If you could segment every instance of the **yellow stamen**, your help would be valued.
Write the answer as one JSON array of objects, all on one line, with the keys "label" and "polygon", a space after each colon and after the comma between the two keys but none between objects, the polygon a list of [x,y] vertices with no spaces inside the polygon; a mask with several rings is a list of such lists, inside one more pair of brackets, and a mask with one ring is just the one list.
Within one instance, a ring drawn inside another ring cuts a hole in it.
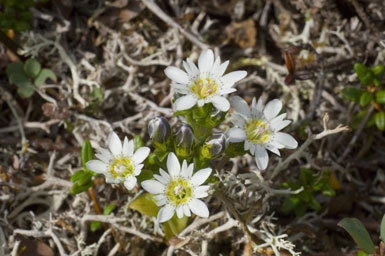
[{"label": "yellow stamen", "polygon": [[194,82],[191,88],[194,93],[198,95],[201,99],[204,99],[213,94],[218,90],[218,86],[215,80],[216,79],[206,78],[204,79],[199,79]]},{"label": "yellow stamen", "polygon": [[169,199],[170,203],[177,205],[183,204],[187,202],[192,198],[193,190],[191,185],[187,180],[180,178],[178,178],[173,180],[167,185],[165,193]]},{"label": "yellow stamen", "polygon": [[246,133],[249,140],[253,142],[258,144],[260,143],[264,143],[269,137],[269,132],[266,123],[261,121],[262,120],[252,120],[251,122],[247,123],[246,128]]},{"label": "yellow stamen", "polygon": [[115,179],[118,177],[124,178],[128,175],[132,175],[133,173],[133,169],[134,169],[130,159],[128,158],[120,157],[122,158],[117,158],[113,160],[112,164],[110,166],[110,172]]}]

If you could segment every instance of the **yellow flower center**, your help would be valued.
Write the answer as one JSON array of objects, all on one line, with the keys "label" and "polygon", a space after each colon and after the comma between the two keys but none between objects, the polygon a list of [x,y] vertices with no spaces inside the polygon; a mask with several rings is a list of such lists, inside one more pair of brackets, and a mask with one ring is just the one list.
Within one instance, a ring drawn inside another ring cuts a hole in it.
[{"label": "yellow flower center", "polygon": [[218,86],[215,79],[207,78],[205,78],[203,79],[200,78],[196,80],[195,81],[192,86],[192,91],[196,94],[202,99],[204,99],[213,94],[217,92],[218,88]]},{"label": "yellow flower center", "polygon": [[191,184],[186,180],[182,178],[176,178],[171,181],[167,186],[165,192],[169,200],[172,204],[178,205],[183,204],[187,202],[191,199],[193,194],[193,190]]},{"label": "yellow flower center", "polygon": [[128,175],[132,175],[133,173],[133,169],[134,169],[130,159],[128,158],[121,157],[113,160],[112,164],[110,165],[110,169],[109,171],[115,179],[118,177],[124,178]]},{"label": "yellow flower center", "polygon": [[267,140],[269,136],[269,132],[266,123],[259,120],[252,120],[252,121],[246,124],[246,132],[248,139],[252,142],[259,144],[259,143],[263,143]]}]

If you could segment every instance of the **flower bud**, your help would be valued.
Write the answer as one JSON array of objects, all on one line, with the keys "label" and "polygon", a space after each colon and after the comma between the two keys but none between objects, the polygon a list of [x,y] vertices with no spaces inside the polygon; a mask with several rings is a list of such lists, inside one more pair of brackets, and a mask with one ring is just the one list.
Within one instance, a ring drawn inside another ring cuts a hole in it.
[{"label": "flower bud", "polygon": [[168,120],[162,117],[156,117],[151,120],[150,120],[148,128],[150,138],[152,139],[154,143],[159,143],[163,144],[169,137],[171,133],[171,128],[169,123]]},{"label": "flower bud", "polygon": [[187,124],[182,124],[177,131],[175,135],[175,139],[176,153],[180,156],[184,157],[188,157],[190,155],[192,151],[192,147],[194,140],[194,135],[193,130],[191,126]]},{"label": "flower bud", "polygon": [[227,138],[224,133],[215,133],[207,139],[202,148],[201,152],[203,157],[207,159],[213,159],[220,156],[226,149],[228,144],[227,139]]}]

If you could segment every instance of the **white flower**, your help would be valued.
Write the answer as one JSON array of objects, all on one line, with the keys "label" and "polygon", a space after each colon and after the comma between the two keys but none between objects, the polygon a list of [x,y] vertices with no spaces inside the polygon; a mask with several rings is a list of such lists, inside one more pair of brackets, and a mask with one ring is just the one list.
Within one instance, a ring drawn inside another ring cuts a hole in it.
[{"label": "white flower", "polygon": [[244,141],[244,149],[249,150],[251,154],[255,156],[257,167],[261,170],[266,169],[269,157],[266,149],[278,155],[280,155],[279,149],[286,148],[293,149],[299,146],[297,142],[290,134],[279,132],[283,128],[290,124],[291,120],[284,120],[286,113],[277,116],[282,107],[282,102],[277,99],[272,100],[266,104],[265,108],[263,109],[261,97],[256,104],[256,98],[253,98],[251,109],[250,109],[246,102],[240,96],[234,96],[231,100],[234,107],[237,113],[232,114],[233,119],[233,124],[238,127],[231,128],[228,132],[230,142],[240,142]]},{"label": "white flower", "polygon": [[119,183],[123,182],[125,187],[129,190],[133,189],[136,184],[137,180],[135,176],[139,175],[143,167],[142,162],[146,159],[150,152],[149,147],[141,147],[134,152],[134,144],[133,140],[129,140],[125,137],[123,145],[116,133],[110,132],[108,139],[108,144],[109,150],[102,148],[97,149],[100,153],[94,155],[101,160],[91,160],[86,163],[87,168],[96,173],[105,174],[107,183]]},{"label": "white flower", "polygon": [[160,170],[160,175],[154,174],[155,180],[146,180],[141,183],[142,187],[147,191],[153,194],[157,194],[154,198],[157,202],[157,206],[164,206],[159,210],[157,218],[160,223],[165,222],[172,218],[175,212],[176,212],[178,218],[182,218],[184,216],[182,215],[191,216],[191,212],[201,217],[209,217],[209,211],[204,202],[198,199],[208,196],[207,191],[210,186],[201,186],[211,174],[212,169],[208,168],[202,169],[198,171],[193,175],[194,164],[188,165],[185,159],[181,167],[178,159],[174,153],[169,153],[167,160],[167,165],[168,173],[161,169]]},{"label": "white flower", "polygon": [[229,102],[224,96],[237,90],[231,87],[237,82],[242,79],[247,75],[247,71],[236,71],[223,75],[230,61],[226,61],[221,64],[218,56],[214,63],[214,55],[211,49],[207,49],[202,52],[198,60],[198,69],[191,59],[187,58],[187,61],[183,61],[183,65],[186,72],[176,67],[172,66],[166,68],[165,71],[166,76],[173,80],[172,85],[176,92],[185,95],[178,98],[175,102],[175,109],[178,111],[192,108],[196,104],[202,106],[207,103],[211,103],[218,109],[225,112],[229,110],[230,106]]}]

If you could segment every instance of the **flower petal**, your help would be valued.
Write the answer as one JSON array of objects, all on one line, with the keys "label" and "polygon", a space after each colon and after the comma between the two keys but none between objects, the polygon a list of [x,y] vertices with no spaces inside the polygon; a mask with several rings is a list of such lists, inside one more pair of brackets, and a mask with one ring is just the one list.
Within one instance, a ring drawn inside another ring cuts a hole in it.
[{"label": "flower petal", "polygon": [[184,209],[183,211],[183,207],[184,206],[180,205],[176,207],[176,211],[177,215],[178,218],[182,218],[183,217]]},{"label": "flower petal", "polygon": [[266,147],[268,150],[274,153],[279,156],[280,156],[280,153],[279,149],[269,144],[267,144]]},{"label": "flower petal", "polygon": [[204,183],[210,175],[212,171],[212,169],[210,168],[205,168],[196,172],[192,177],[190,181],[194,186],[198,186]]},{"label": "flower petal", "polygon": [[173,66],[168,66],[164,71],[167,77],[173,81],[179,83],[183,84],[187,84],[189,82],[189,78],[186,72],[178,68]]},{"label": "flower petal", "polygon": [[190,66],[190,71],[191,69],[192,75],[193,73],[195,77],[196,76],[199,74],[199,70],[193,61],[189,58],[187,58],[187,61],[186,59],[188,65]]},{"label": "flower petal", "polygon": [[246,77],[247,73],[246,71],[234,71],[224,75],[221,79],[222,83],[223,81],[224,87],[231,87],[237,82],[245,77]]},{"label": "flower petal", "polygon": [[211,187],[208,185],[202,185],[204,186],[199,186],[195,188],[194,192],[207,192],[207,190]]},{"label": "flower petal", "polygon": [[245,140],[247,136],[246,137],[246,132],[242,129],[234,127],[232,128],[230,128],[227,133],[228,133],[229,141],[232,142],[241,142]]},{"label": "flower petal", "polygon": [[169,173],[171,177],[175,177],[179,175],[181,167],[178,159],[176,155],[172,152],[168,154],[167,161],[167,165],[168,173]]},{"label": "flower petal", "polygon": [[216,76],[217,72],[217,71],[220,66],[220,58],[218,55],[217,58],[216,58],[214,63],[211,69],[210,74],[215,77],[218,77]]},{"label": "flower petal", "polygon": [[279,132],[275,134],[275,136],[274,140],[289,149],[293,149],[297,148],[298,144],[298,142],[290,135],[286,133]]},{"label": "flower petal", "polygon": [[176,111],[179,111],[189,109],[194,106],[197,102],[197,101],[193,95],[188,95],[178,98],[174,103],[174,104]]},{"label": "flower petal", "polygon": [[112,159],[113,158],[111,154],[108,155],[104,154],[100,154],[96,153],[95,156],[96,157],[105,163],[109,163]]},{"label": "flower petal", "polygon": [[211,99],[212,102],[214,106],[215,107],[221,111],[224,112],[228,111],[230,107],[230,103],[229,102],[225,97],[217,96],[213,96]]},{"label": "flower petal", "polygon": [[111,132],[108,137],[108,145],[110,150],[114,156],[120,155],[122,152],[122,144],[118,136],[115,132]]},{"label": "flower petal", "polygon": [[206,192],[195,192],[194,197],[197,198],[204,198],[208,196],[208,193]]},{"label": "flower petal", "polygon": [[188,75],[193,76],[194,76],[194,75],[191,69],[189,64],[185,61],[181,62],[183,63],[183,66],[186,71]]},{"label": "flower petal", "polygon": [[190,209],[188,205],[186,204],[183,205],[184,214],[188,217],[192,216],[191,215]]},{"label": "flower petal", "polygon": [[168,181],[169,180],[166,180],[163,176],[155,174],[154,175],[153,174],[154,178],[164,185],[167,185]]},{"label": "flower petal", "polygon": [[137,180],[134,176],[130,175],[125,177],[124,185],[128,190],[132,190],[135,187]]},{"label": "flower petal", "polygon": [[142,169],[144,165],[143,164],[139,164],[135,166],[134,167],[134,176],[138,176],[141,172]]},{"label": "flower petal", "polygon": [[[99,146],[98,150],[100,153],[101,154],[96,154],[97,157],[98,157],[97,155],[103,155],[103,158],[108,161],[104,161],[107,163],[113,159],[113,156],[110,151],[104,148],[100,147]],[[103,159],[99,159],[102,160],[103,162]]]},{"label": "flower petal", "polygon": [[141,185],[146,191],[152,194],[160,194],[164,193],[165,186],[159,182],[155,180],[146,180],[142,182]]},{"label": "flower petal", "polygon": [[220,65],[217,71],[217,77],[221,77],[224,73],[226,70],[229,63],[228,59],[227,61],[226,61]]},{"label": "flower petal", "polygon": [[161,198],[163,199],[158,199],[160,200],[156,201],[156,205],[159,207],[165,205],[167,202],[167,198]]},{"label": "flower petal", "polygon": [[132,159],[135,163],[139,164],[143,162],[148,156],[150,152],[150,148],[146,147],[141,147],[136,151],[132,157]]},{"label": "flower petal", "polygon": [[269,101],[265,107],[264,112],[263,110],[264,115],[267,120],[270,120],[276,117],[280,111],[282,107],[282,103],[280,100],[276,99]]},{"label": "flower petal", "polygon": [[245,100],[238,96],[235,96],[231,98],[231,101],[234,108],[238,113],[243,115],[249,118],[251,117],[251,114],[250,109],[248,105]]},{"label": "flower petal", "polygon": [[91,160],[87,162],[86,163],[86,167],[90,170],[96,173],[104,173],[108,171],[108,169],[109,165],[99,160]]},{"label": "flower petal", "polygon": [[160,209],[158,213],[157,218],[160,223],[166,222],[167,221],[173,217],[175,211],[175,207],[169,204],[166,204],[165,206]]},{"label": "flower petal", "polygon": [[162,177],[167,180],[168,183],[170,180],[170,175],[162,169],[160,167],[159,171]]},{"label": "flower petal", "polygon": [[257,146],[255,152],[255,158],[257,165],[258,169],[262,170],[266,169],[268,162],[269,159],[268,154],[265,148],[261,147],[262,146]]},{"label": "flower petal", "polygon": [[224,88],[220,91],[220,95],[226,95],[234,92],[238,90],[235,88]]},{"label": "flower petal", "polygon": [[212,50],[208,49],[205,49],[200,55],[198,62],[199,71],[202,72],[210,72],[214,62],[214,55]]},{"label": "flower petal", "polygon": [[189,94],[191,90],[189,86],[184,84],[176,83],[172,83],[171,85],[176,92],[182,94]]},{"label": "flower petal", "polygon": [[187,161],[185,160],[184,159],[182,166],[181,173],[180,171],[181,176],[185,178],[189,178],[190,177],[192,173],[192,169],[187,165]]},{"label": "flower petal", "polygon": [[125,137],[123,144],[123,148],[122,152],[123,156],[128,157],[132,156],[134,151],[134,144],[133,140],[128,141],[127,137]]},{"label": "flower petal", "polygon": [[191,210],[194,214],[198,216],[207,218],[209,215],[209,211],[205,203],[200,200],[196,199],[192,199],[189,203],[189,206]]}]

